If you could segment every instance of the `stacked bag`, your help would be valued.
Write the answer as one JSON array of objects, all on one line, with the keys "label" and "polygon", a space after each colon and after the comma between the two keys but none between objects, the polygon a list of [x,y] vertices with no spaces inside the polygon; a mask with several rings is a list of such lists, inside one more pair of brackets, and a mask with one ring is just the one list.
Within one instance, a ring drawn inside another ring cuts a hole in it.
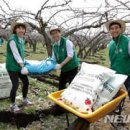
[{"label": "stacked bag", "polygon": [[89,64],[85,63],[82,63],[81,68],[79,72],[74,79],[67,89],[62,93],[61,98],[60,100],[64,102],[66,104],[78,111],[82,113],[92,113],[92,111],[97,109],[114,98],[123,84],[127,78],[127,76],[118,74],[116,74],[116,72],[108,68],[98,65]]},{"label": "stacked bag", "polygon": [[0,99],[9,97],[10,95],[10,93],[12,85],[7,71],[5,65],[5,63],[1,64],[0,65]]}]

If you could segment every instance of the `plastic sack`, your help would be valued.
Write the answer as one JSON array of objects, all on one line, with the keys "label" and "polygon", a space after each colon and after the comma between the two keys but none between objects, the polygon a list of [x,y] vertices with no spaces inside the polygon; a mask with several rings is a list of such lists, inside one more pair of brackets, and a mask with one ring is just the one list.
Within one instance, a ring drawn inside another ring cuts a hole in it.
[{"label": "plastic sack", "polygon": [[8,73],[5,66],[6,66],[5,63],[1,63],[0,66],[0,74],[4,75],[8,75]]},{"label": "plastic sack", "polygon": [[10,96],[10,92],[12,87],[12,82],[11,84],[10,78],[7,71],[5,65],[6,67],[5,63],[1,63],[3,64],[0,64],[0,99],[9,97]]},{"label": "plastic sack", "polygon": [[57,63],[53,60],[53,59],[49,58],[48,59],[40,61],[32,60],[26,60],[25,62],[25,66],[24,66],[28,71],[30,76],[31,75],[41,75],[49,72],[55,69]]},{"label": "plastic sack", "polygon": [[0,85],[5,84],[7,84],[11,82],[10,79],[10,78],[6,69],[6,67],[5,63],[1,63],[3,64],[0,64]]},{"label": "plastic sack", "polygon": [[103,90],[98,97],[97,100],[93,106],[94,110],[95,110],[106,103],[110,101],[115,97],[119,90],[120,89],[127,78],[127,77],[126,75],[116,74],[115,73],[114,77],[104,84]]},{"label": "plastic sack", "polygon": [[74,79],[67,89],[62,93],[61,99],[68,105],[81,112],[86,113],[91,113],[92,111],[91,109],[93,105],[96,101],[97,97],[103,89],[103,84],[111,78],[112,78],[115,72],[115,71],[112,70],[98,65],[89,64],[85,63],[82,63],[81,68],[79,72]]}]

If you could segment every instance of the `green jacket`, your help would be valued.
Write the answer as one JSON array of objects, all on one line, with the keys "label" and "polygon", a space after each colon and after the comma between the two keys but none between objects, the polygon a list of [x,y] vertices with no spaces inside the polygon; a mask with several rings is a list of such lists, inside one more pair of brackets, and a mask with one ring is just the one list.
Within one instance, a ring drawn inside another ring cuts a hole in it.
[{"label": "green jacket", "polygon": [[129,38],[122,34],[120,36],[115,39],[112,40],[109,45],[109,54],[111,65],[111,69],[115,70],[117,73],[121,74],[130,75],[130,56],[128,52],[128,45],[130,40]]},{"label": "green jacket", "polygon": [[22,43],[19,42],[19,39],[17,35],[16,34],[12,34],[14,35],[11,35],[8,42],[7,43],[6,58],[6,67],[8,71],[20,72],[21,69],[14,57],[10,47],[9,45],[11,40],[14,40],[16,44],[16,46],[21,57],[24,62],[24,39]]},{"label": "green jacket", "polygon": [[[55,43],[54,42],[52,46],[54,53],[54,54],[56,58],[56,62],[57,60],[58,64],[62,63],[66,58],[67,57],[66,42],[67,39],[63,37],[61,37],[60,41],[60,45],[58,45]],[[74,54],[72,59],[65,65],[63,66],[61,70],[62,72],[66,72],[71,70],[79,66],[79,59],[77,57],[76,50],[74,47],[73,50]]]}]

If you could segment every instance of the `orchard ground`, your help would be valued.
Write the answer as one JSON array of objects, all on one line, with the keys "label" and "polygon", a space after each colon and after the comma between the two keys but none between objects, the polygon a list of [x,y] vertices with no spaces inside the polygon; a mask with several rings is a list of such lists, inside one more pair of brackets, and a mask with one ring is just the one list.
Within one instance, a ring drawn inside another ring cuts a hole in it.
[{"label": "orchard ground", "polygon": [[[55,84],[59,83],[54,79],[51,77],[46,77],[46,80],[50,82],[51,82],[52,84],[51,85],[47,83],[39,81],[34,78],[29,77],[30,84],[28,96],[33,103],[33,105],[22,110],[22,113],[34,113],[35,115],[36,110],[43,110],[49,108],[49,106],[53,105],[53,101],[52,103],[47,97],[48,94],[52,92],[57,91],[57,88],[53,83],[57,83]],[[56,116],[50,115],[40,120],[32,122],[32,123],[27,126],[26,130],[64,130],[66,127],[66,123],[65,116],[64,114],[60,116]],[[42,44],[38,43],[37,47],[37,51],[34,53],[31,47],[30,49],[28,45],[24,48],[26,48],[25,52],[26,56],[26,59],[33,60],[42,60],[47,58],[47,53],[45,48],[43,48]],[[94,56],[90,56],[86,58],[88,59],[82,60],[81,58],[81,61],[85,61],[90,63],[93,62],[109,67],[108,49],[105,49],[100,51]],[[102,119],[95,123],[92,123],[91,126],[90,130],[102,130],[100,129],[107,130],[114,130],[114,128],[108,123],[104,123],[103,119]],[[17,128],[15,124],[5,123],[0,123],[0,130],[17,130]],[[4,100],[0,100],[0,111],[7,111],[10,103],[9,100],[10,99],[2,99]],[[5,56],[6,46],[5,44],[1,47],[0,48],[0,63],[6,62],[5,61]],[[130,115],[130,110],[129,112],[130,105],[130,101],[127,99],[123,110],[123,114],[128,115]],[[21,87],[20,85],[18,90],[17,97],[17,102],[19,103],[21,99]],[[77,118],[74,115],[70,114],[69,113],[70,122]],[[126,127],[130,128],[130,123],[127,123],[125,127],[128,128]],[[55,72],[51,72],[54,74],[58,76],[59,75]],[[21,130],[24,128],[20,128]]]}]

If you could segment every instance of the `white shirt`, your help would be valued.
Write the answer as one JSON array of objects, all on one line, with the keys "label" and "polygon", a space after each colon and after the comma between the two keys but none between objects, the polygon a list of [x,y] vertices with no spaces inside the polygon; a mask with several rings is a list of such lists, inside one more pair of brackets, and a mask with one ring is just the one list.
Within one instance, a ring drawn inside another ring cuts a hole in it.
[{"label": "white shirt", "polygon": [[[67,56],[72,58],[74,54],[73,47],[74,46],[72,42],[73,41],[67,40],[66,43]],[[52,52],[52,57],[55,61],[56,60],[55,55],[53,50]],[[60,39],[59,42],[56,44],[60,45]]]},{"label": "white shirt", "polygon": [[128,47],[128,52],[130,56],[130,42],[129,40]]},{"label": "white shirt", "polygon": [[[17,62],[18,63],[23,63],[23,61],[18,51],[16,44],[14,40],[11,40],[9,44],[14,57],[14,58]],[[18,39],[21,41],[23,39]],[[21,43],[21,42],[20,41],[20,43]]]}]

